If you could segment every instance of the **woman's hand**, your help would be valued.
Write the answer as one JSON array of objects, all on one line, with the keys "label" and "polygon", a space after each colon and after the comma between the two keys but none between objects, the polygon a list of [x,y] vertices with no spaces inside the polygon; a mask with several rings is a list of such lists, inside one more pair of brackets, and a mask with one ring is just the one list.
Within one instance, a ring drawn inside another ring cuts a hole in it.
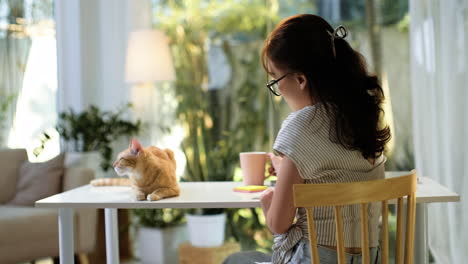
[{"label": "woman's hand", "polygon": [[279,171],[281,164],[283,158],[279,156],[277,156],[270,152],[268,155],[269,156],[271,161],[271,165],[268,169],[269,175],[272,176],[277,176],[277,172]]},{"label": "woman's hand", "polygon": [[262,193],[259,199],[260,199],[261,206],[266,218],[267,213],[269,209],[270,208],[274,193],[274,188],[268,188]]}]

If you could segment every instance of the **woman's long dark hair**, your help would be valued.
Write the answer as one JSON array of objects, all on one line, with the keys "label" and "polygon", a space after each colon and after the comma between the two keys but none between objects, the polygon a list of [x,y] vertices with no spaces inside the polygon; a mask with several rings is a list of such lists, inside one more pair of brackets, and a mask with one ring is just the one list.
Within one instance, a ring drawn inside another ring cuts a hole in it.
[{"label": "woman's long dark hair", "polygon": [[[391,138],[389,126],[380,127],[380,119],[383,115],[382,103],[385,98],[377,77],[368,73],[364,57],[356,51],[342,38],[332,38],[329,33],[333,33],[334,29],[321,17],[309,14],[303,14],[290,17],[280,22],[267,38],[262,53],[262,60],[263,66],[267,71],[266,58],[270,59],[278,68],[293,72],[299,72],[305,74],[309,85],[310,94],[314,101],[322,103],[328,112],[333,115],[335,122],[336,140],[346,148],[360,151],[365,159],[376,158],[382,154],[386,144]],[[334,41],[335,55],[333,51],[332,41]]]}]

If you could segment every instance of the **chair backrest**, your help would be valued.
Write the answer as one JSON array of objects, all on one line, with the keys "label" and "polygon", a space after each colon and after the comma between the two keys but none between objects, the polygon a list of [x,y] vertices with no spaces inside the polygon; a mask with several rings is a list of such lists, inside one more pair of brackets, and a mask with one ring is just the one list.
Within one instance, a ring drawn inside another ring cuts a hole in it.
[{"label": "chair backrest", "polygon": [[369,263],[370,259],[369,249],[368,226],[368,204],[372,202],[381,202],[382,210],[382,243],[381,247],[382,253],[382,263],[387,264],[389,259],[388,240],[388,204],[389,200],[397,199],[397,229],[395,259],[396,264],[402,263],[403,228],[403,200],[406,195],[407,205],[404,263],[408,264],[413,263],[416,192],[417,180],[416,173],[414,170],[407,175],[395,178],[349,183],[315,184],[296,184],[293,186],[294,192],[294,205],[297,207],[304,207],[307,212],[310,245],[312,260],[311,264],[319,264],[318,250],[317,245],[314,219],[313,217],[314,207],[321,206],[333,206],[335,213],[336,237],[337,244],[338,264],[346,264],[344,243],[343,222],[341,211],[343,206],[355,204],[360,204],[362,263]]}]

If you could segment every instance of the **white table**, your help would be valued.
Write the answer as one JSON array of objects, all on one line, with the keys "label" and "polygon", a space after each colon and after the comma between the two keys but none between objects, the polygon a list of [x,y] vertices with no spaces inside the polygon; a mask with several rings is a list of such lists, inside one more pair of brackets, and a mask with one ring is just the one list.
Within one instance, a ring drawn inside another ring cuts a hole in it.
[{"label": "white table", "polygon": [[[59,228],[60,264],[74,264],[73,225],[73,208],[105,208],[106,246],[107,264],[119,264],[117,221],[117,209],[140,208],[250,208],[259,207],[259,193],[239,193],[231,191],[235,187],[243,184],[239,182],[180,182],[181,196],[154,202],[144,201],[136,201],[130,187],[115,186],[109,187],[95,187],[87,185],[37,201],[35,207],[54,208],[59,209]],[[416,197],[417,206],[416,210],[415,249],[415,263],[427,263],[427,204],[438,202],[456,202],[460,200],[459,195],[429,178],[420,177]],[[405,174],[405,172],[386,172],[386,177],[396,177]]]}]

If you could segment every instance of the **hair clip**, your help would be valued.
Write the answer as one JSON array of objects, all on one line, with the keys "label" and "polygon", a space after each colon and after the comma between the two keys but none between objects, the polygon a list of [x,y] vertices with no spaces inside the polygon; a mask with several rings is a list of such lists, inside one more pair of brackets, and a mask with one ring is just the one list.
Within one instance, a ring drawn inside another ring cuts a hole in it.
[{"label": "hair clip", "polygon": [[343,39],[347,36],[348,32],[346,28],[342,25],[339,25],[339,26],[335,28],[333,32],[331,32],[327,31],[327,32],[331,37],[331,41],[333,54],[336,59],[336,53],[335,46],[334,42],[336,38]]}]

